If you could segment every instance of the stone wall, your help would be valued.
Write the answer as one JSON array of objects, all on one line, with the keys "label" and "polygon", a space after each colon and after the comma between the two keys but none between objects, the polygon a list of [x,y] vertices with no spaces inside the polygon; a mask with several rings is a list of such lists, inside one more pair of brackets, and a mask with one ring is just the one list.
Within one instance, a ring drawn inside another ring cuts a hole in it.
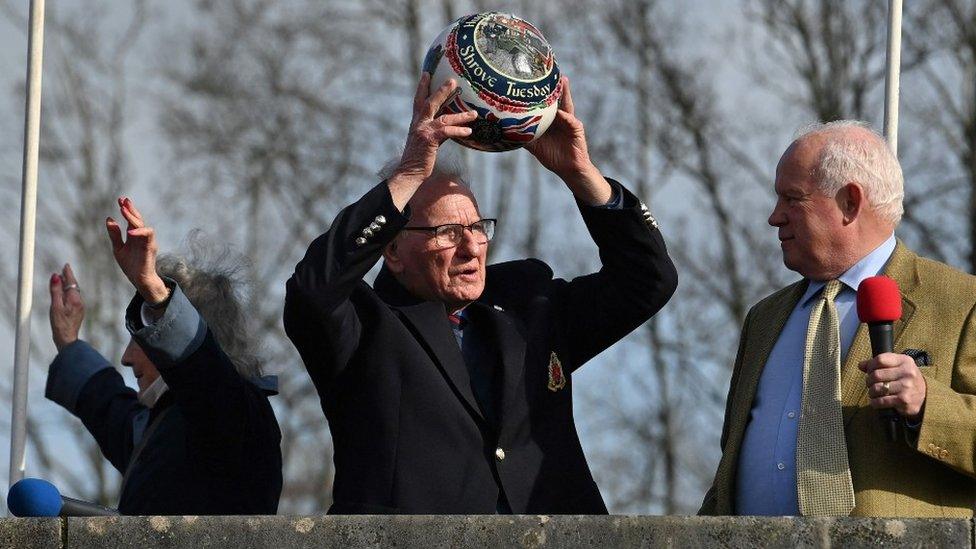
[{"label": "stone wall", "polygon": [[188,549],[205,547],[290,549],[332,547],[352,548],[365,547],[431,548],[446,547],[543,547],[578,548],[637,547],[669,548],[673,547],[939,547],[974,548],[973,520],[877,519],[827,519],[730,517],[583,516],[293,516],[233,517],[129,517],[46,519],[0,519],[0,547],[113,549],[123,547]]}]

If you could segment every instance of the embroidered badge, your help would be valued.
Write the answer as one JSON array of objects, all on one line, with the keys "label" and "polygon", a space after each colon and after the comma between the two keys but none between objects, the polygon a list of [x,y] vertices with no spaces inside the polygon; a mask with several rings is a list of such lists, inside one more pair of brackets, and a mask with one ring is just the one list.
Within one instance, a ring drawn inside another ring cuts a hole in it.
[{"label": "embroidered badge", "polygon": [[555,352],[551,352],[548,368],[548,389],[554,392],[563,388],[566,383],[561,363]]}]

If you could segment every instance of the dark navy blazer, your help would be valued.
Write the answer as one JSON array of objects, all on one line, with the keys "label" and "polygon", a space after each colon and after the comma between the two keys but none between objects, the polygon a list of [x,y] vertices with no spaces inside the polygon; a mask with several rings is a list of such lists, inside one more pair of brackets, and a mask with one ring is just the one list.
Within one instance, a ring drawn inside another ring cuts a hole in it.
[{"label": "dark navy blazer", "polygon": [[129,466],[134,448],[145,433],[151,433],[121,492],[118,510],[124,515],[195,515],[276,514],[282,483],[279,428],[265,391],[239,375],[196,310],[175,283],[168,281],[174,291],[163,316],[150,326],[144,326],[139,315],[143,301],[137,294],[126,312],[126,324],[133,337],[159,371],[169,388],[150,411],[138,402],[136,392],[125,385],[118,371],[86,342],[79,340],[64,348],[50,366],[45,395],[79,417],[96,440],[104,456],[123,474]]},{"label": "dark navy blazer", "polygon": [[485,294],[466,309],[495,353],[498,378],[491,408],[497,419],[485,417],[443,304],[416,299],[384,269],[371,287],[362,279],[380,258],[383,249],[407,223],[410,213],[397,210],[384,182],[338,214],[330,229],[312,243],[287,285],[284,319],[285,330],[300,352],[328,418],[335,449],[334,513],[495,514],[502,500],[516,514],[606,514],[606,508],[586,462],[574,424],[571,372],[653,316],[668,300],[676,288],[676,274],[662,238],[638,199],[621,187],[624,199],[619,209],[581,206],[582,217],[600,251],[601,271],[569,281],[554,278],[551,268],[535,259],[488,266]]}]

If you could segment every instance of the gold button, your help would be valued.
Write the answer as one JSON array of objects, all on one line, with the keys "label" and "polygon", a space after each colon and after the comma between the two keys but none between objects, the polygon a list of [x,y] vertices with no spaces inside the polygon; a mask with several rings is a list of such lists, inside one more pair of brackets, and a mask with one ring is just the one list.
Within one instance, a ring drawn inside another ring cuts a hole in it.
[{"label": "gold button", "polygon": [[943,449],[939,452],[939,456],[938,456],[940,460],[946,460],[949,455],[948,451],[944,449]]},{"label": "gold button", "polygon": [[496,458],[500,461],[504,460],[506,456],[505,451],[501,448],[500,447],[496,449],[495,454]]}]

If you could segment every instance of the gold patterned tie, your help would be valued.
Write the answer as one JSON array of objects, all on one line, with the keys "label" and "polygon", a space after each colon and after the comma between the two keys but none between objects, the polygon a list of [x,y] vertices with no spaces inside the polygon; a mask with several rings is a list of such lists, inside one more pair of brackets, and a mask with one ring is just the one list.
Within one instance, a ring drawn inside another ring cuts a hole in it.
[{"label": "gold patterned tie", "polygon": [[797,441],[796,453],[798,502],[801,516],[848,516],[855,504],[844,430],[840,385],[840,345],[839,320],[834,300],[841,287],[840,280],[831,280],[825,285],[821,297],[813,306],[810,315],[804,356],[802,402]]}]

